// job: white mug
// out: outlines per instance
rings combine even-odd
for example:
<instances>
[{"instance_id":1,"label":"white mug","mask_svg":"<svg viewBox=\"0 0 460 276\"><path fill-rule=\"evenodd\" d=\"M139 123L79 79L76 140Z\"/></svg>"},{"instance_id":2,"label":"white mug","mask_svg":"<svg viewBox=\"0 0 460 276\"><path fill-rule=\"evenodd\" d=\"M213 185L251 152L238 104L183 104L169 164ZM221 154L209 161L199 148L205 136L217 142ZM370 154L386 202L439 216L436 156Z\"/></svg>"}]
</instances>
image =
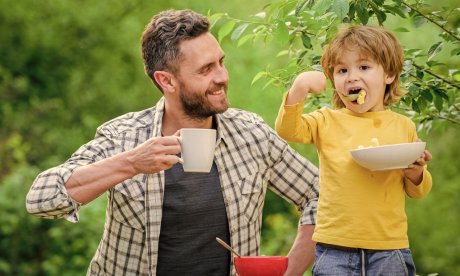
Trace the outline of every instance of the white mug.
<instances>
[{"instance_id":1,"label":"white mug","mask_svg":"<svg viewBox=\"0 0 460 276\"><path fill-rule=\"evenodd\" d=\"M180 139L182 150L181 156L184 172L194 172L209 173L211 170L214 158L214 154L216 141L216 129L190 128L182 128L180 131Z\"/></svg>"}]
</instances>

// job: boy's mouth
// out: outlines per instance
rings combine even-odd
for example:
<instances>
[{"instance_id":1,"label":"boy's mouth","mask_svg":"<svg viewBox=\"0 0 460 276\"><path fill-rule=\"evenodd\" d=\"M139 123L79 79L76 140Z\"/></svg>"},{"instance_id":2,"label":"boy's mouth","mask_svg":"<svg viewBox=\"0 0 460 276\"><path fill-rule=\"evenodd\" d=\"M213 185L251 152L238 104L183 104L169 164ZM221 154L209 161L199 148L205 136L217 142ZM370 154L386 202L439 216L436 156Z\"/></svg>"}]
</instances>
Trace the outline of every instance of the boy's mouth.
<instances>
[{"instance_id":1,"label":"boy's mouth","mask_svg":"<svg viewBox=\"0 0 460 276\"><path fill-rule=\"evenodd\" d=\"M347 99L348 100L352 102L355 102L361 105L362 104L364 103L366 95L367 94L366 91L360 88L353 88L351 89L350 89L347 95L344 95Z\"/></svg>"}]
</instances>

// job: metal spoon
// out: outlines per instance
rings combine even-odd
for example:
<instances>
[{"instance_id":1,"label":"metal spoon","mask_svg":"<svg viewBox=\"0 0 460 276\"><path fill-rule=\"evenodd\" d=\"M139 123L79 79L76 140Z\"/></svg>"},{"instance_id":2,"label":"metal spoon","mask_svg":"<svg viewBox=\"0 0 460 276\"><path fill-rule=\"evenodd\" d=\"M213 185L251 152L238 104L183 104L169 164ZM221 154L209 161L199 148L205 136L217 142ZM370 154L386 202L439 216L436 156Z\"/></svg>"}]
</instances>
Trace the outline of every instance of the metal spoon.
<instances>
[{"instance_id":1,"label":"metal spoon","mask_svg":"<svg viewBox=\"0 0 460 276\"><path fill-rule=\"evenodd\" d=\"M217 237L216 236L216 241L222 245L224 247L230 251L234 254L239 257L241 257L240 254L239 254L231 247L225 242L219 238Z\"/></svg>"},{"instance_id":2,"label":"metal spoon","mask_svg":"<svg viewBox=\"0 0 460 276\"><path fill-rule=\"evenodd\" d=\"M349 95L344 95L345 98L347 98L347 100L352 101L358 100L357 99L359 96L359 94L347 94Z\"/></svg>"}]
</instances>

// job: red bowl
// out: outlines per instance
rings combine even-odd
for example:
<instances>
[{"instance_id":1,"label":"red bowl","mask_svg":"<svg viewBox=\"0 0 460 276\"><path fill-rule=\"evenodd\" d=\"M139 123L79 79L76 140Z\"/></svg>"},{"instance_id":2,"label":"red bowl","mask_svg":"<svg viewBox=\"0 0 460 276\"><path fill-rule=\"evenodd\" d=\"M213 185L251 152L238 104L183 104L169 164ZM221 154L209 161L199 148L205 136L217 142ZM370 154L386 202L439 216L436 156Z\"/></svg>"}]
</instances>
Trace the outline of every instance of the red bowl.
<instances>
[{"instance_id":1,"label":"red bowl","mask_svg":"<svg viewBox=\"0 0 460 276\"><path fill-rule=\"evenodd\" d=\"M238 276L282 276L286 272L288 264L288 257L284 256L244 256L240 257L236 256L234 258L234 263Z\"/></svg>"}]
</instances>

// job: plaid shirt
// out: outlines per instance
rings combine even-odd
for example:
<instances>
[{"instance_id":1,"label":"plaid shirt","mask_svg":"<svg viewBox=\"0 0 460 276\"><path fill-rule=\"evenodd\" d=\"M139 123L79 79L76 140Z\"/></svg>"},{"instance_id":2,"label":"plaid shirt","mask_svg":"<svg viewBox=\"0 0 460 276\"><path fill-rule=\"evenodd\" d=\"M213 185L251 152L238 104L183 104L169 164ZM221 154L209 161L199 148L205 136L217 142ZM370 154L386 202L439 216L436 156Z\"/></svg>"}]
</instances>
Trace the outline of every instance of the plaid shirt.
<instances>
[{"instance_id":1,"label":"plaid shirt","mask_svg":"<svg viewBox=\"0 0 460 276\"><path fill-rule=\"evenodd\" d=\"M297 153L283 140L258 116L252 113L231 108L224 113L216 115L218 139L215 152L215 160L219 173L227 214L232 246L242 255L258 255L260 251L260 240L263 205L267 187L292 204L296 205L301 214L300 224L315 224L316 207L318 196L318 175L317 168ZM165 179L163 171L155 174L139 174L116 185L108 191L108 202L103 237L88 269L87 275L155 275L159 240ZM133 148L150 138L161 135L161 124L164 111L164 99L160 99L156 106L140 112L130 113L112 120L100 126L94 139L81 147L63 164L43 172L35 180L28 194L26 203L28 211L37 216L49 218L65 218L72 222L77 222L80 204L68 196L64 185L74 170L80 166L87 165ZM232 264L231 275L235 274Z\"/></svg>"}]
</instances>

